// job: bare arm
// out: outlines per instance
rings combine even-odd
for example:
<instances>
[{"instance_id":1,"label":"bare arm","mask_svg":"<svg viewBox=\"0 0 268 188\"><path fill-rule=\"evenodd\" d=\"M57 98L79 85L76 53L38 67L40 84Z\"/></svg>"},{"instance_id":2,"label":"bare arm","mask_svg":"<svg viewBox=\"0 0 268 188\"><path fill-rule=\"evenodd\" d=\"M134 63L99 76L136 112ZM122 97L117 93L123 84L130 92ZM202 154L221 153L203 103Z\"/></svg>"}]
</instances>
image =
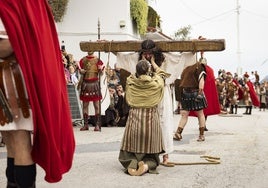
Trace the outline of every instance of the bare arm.
<instances>
[{"instance_id":1,"label":"bare arm","mask_svg":"<svg viewBox=\"0 0 268 188\"><path fill-rule=\"evenodd\" d=\"M204 77L205 76L202 76L199 82L199 93L200 95L203 91L205 82Z\"/></svg>"}]
</instances>

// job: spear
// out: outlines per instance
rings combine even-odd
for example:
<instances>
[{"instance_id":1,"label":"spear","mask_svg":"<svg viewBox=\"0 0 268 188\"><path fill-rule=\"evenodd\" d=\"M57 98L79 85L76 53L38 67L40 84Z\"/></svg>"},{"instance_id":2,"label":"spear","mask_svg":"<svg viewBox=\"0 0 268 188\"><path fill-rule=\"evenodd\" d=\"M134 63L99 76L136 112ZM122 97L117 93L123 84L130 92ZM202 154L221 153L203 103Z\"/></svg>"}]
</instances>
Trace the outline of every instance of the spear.
<instances>
[{"instance_id":1,"label":"spear","mask_svg":"<svg viewBox=\"0 0 268 188\"><path fill-rule=\"evenodd\" d=\"M101 130L101 99L99 102L99 116L98 114L99 118L98 116L98 121L100 121L100 132ZM101 72L98 73L98 78L99 80L98 79L99 83L99 92L101 95ZM97 23L98 29L98 40L100 40L100 21L98 17L98 25ZM98 51L98 57L100 61L100 51Z\"/></svg>"}]
</instances>

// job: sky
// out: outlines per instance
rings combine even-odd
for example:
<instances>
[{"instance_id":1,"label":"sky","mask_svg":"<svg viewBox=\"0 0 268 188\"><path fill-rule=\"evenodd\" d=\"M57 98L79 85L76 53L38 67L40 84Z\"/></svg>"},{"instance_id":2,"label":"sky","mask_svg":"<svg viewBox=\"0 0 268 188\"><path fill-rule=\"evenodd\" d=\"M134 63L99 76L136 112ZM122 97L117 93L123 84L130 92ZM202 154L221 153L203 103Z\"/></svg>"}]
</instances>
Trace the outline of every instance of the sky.
<instances>
[{"instance_id":1,"label":"sky","mask_svg":"<svg viewBox=\"0 0 268 188\"><path fill-rule=\"evenodd\" d=\"M236 72L242 75L246 72L256 71L260 74L261 79L266 75L268 75L268 41L268 1L266 0L216 0L148 0L160 16L162 32L168 36L173 36L176 31L183 27L190 25L192 29L190 35L191 39L195 39L200 35L208 39L225 39L226 50L218 52L206 52L205 55L208 61L208 64L214 69L216 76L219 69L224 69L232 73ZM239 5L239 17L237 13L237 1Z\"/></svg>"}]
</instances>

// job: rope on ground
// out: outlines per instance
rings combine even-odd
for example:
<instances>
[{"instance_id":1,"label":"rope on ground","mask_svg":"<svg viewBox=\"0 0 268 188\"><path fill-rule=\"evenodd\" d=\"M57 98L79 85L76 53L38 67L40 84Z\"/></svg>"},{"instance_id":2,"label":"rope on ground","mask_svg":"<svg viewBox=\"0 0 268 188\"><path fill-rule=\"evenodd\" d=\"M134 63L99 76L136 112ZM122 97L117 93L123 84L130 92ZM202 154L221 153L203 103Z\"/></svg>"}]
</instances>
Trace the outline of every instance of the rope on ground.
<instances>
[{"instance_id":1,"label":"rope on ground","mask_svg":"<svg viewBox=\"0 0 268 188\"><path fill-rule=\"evenodd\" d=\"M169 167L169 166L171 167L175 165L203 165L214 164L218 164L222 163L220 161L220 157L206 156L205 154L204 156L200 156L200 158L203 158L207 161L202 162L204 161L196 162L169 162L166 164L161 163L161 165Z\"/></svg>"}]
</instances>

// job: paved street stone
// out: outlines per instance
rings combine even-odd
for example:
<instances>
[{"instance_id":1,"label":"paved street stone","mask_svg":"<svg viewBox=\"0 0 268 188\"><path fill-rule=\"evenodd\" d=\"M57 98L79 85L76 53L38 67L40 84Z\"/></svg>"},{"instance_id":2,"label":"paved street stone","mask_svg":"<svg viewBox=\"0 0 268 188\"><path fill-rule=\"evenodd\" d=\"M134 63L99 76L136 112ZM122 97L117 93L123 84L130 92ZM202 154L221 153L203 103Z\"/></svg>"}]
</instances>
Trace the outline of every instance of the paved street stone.
<instances>
[{"instance_id":1,"label":"paved street stone","mask_svg":"<svg viewBox=\"0 0 268 188\"><path fill-rule=\"evenodd\" d=\"M39 166L37 169L37 188L71 188L75 187L84 188L98 187L109 188L131 188L156 187L163 188L167 187L186 188L224 188L228 187L233 188L266 188L268 184L268 164L267 160L268 152L268 113L254 109L252 115L243 115L244 109L239 107L237 116L221 116L217 115L208 117L207 124L208 131L205 134L206 142L197 142L198 133L198 122L196 117L190 117L188 122L183 132L183 141L174 141L174 152L170 154L170 161L184 163L206 162L207 161L199 156L206 155L220 157L220 164L192 165L178 165L170 168L162 166L158 167L159 174L146 174L140 177L129 176L123 172L123 168L119 162L118 157L121 139L125 128L119 127L103 127L101 132L94 132L92 127L87 131L79 131L79 127L74 127L74 131L76 140L76 148L74 158L73 165L70 171L64 175L61 182L51 184L44 181L44 172ZM6 187L6 180L4 175L6 163L6 155L5 148L0 148L0 187ZM175 131L181 115L174 115L174 131Z\"/></svg>"}]
</instances>

